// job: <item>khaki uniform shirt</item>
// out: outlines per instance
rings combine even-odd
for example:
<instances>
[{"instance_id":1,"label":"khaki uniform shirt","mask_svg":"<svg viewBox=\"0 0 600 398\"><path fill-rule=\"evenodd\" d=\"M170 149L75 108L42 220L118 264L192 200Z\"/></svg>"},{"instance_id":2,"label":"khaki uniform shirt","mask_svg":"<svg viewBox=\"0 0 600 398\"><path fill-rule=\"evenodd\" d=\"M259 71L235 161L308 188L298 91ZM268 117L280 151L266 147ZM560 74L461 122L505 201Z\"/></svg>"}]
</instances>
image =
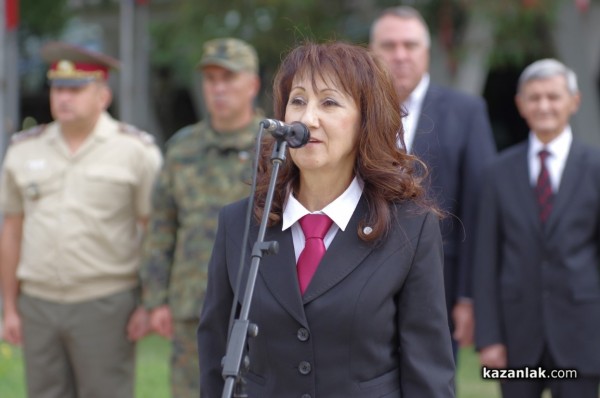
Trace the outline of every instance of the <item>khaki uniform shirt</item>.
<instances>
[{"instance_id":1,"label":"khaki uniform shirt","mask_svg":"<svg viewBox=\"0 0 600 398\"><path fill-rule=\"evenodd\" d=\"M165 304L170 305L172 315L175 320L186 320L198 318L206 289L208 264L216 235L218 212L224 205L248 196L250 188L254 147L261 119L258 114L251 124L239 131L223 133L216 132L204 121L185 128L175 134L168 142L164 165L153 194L153 211L144 245L142 267L143 303L149 309Z\"/></svg>"},{"instance_id":2,"label":"khaki uniform shirt","mask_svg":"<svg viewBox=\"0 0 600 398\"><path fill-rule=\"evenodd\" d=\"M150 135L113 119L106 113L102 113L92 133L75 153L71 153L62 137L59 125L55 122L45 126L41 126L15 135L5 157L0 186L0 208L4 214L24 215L22 243L17 275L21 283L21 290L29 295L57 302L73 302L92 299L136 287L141 233L137 219L149 216L151 189L161 163L161 154Z\"/></svg>"}]
</instances>

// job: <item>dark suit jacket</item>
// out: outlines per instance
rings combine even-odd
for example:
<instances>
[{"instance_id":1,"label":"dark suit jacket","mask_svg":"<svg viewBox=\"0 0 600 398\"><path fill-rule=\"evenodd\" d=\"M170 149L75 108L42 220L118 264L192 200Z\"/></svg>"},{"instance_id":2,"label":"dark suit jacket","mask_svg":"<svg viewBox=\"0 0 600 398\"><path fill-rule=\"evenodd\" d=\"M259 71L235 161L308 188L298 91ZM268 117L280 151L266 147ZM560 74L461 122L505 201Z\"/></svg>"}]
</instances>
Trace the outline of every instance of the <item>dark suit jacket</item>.
<instances>
[{"instance_id":1,"label":"dark suit jacket","mask_svg":"<svg viewBox=\"0 0 600 398\"><path fill-rule=\"evenodd\" d=\"M504 151L486 175L481 204L481 214L477 244L475 277L476 341L478 348L499 343L507 345L509 366L536 365L546 344L559 367L576 368L582 373L600 374L600 152L574 140L570 150L552 212L543 229L538 218L538 209L533 188L530 183L527 158L528 142L523 143Z\"/></svg>"},{"instance_id":2,"label":"dark suit jacket","mask_svg":"<svg viewBox=\"0 0 600 398\"><path fill-rule=\"evenodd\" d=\"M291 230L281 231L281 223L267 230L265 241L275 240L279 242L279 254L262 257L249 319L259 326L259 335L249 340L250 371L247 377L249 396L254 398L277 397L349 398L354 397L453 397L454 367L443 294L442 248L437 218L429 213L418 214L407 205L398 205L389 238L375 247L358 239L357 226L367 210L362 198L345 231L338 231L305 293L302 297L298 286ZM201 371L201 389L205 397L220 397L223 386L220 362L226 350L227 323L238 266L247 201L226 206L220 214L218 232L209 269L209 284L198 332L199 359ZM255 241L258 228L254 224L250 237L251 242ZM246 261L246 273L250 263L249 257Z\"/></svg>"},{"instance_id":3,"label":"dark suit jacket","mask_svg":"<svg viewBox=\"0 0 600 398\"><path fill-rule=\"evenodd\" d=\"M444 259L445 283L448 311L452 308L458 297L472 297L472 269L473 239L476 217L476 207L480 190L481 174L484 167L496 154L496 148L484 101L480 98L436 85L430 83L421 111L412 150L429 167L431 182L430 192L444 210L451 214L442 221L442 232L444 243Z\"/></svg>"}]
</instances>

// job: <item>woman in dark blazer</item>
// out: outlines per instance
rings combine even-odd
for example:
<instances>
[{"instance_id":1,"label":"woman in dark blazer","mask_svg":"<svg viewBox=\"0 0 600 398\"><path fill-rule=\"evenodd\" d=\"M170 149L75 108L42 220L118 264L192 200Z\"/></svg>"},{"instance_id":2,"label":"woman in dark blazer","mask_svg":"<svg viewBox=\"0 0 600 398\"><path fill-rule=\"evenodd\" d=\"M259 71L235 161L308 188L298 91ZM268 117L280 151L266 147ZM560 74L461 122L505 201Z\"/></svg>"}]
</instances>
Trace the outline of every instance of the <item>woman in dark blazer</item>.
<instances>
[{"instance_id":1,"label":"woman in dark blazer","mask_svg":"<svg viewBox=\"0 0 600 398\"><path fill-rule=\"evenodd\" d=\"M388 397L433 398L454 396L454 367L444 299L442 247L437 211L426 200L422 184L424 167L416 158L397 148L397 136L403 134L399 101L391 79L384 66L363 47L339 42L325 44L304 44L292 50L282 62L274 83L274 117L287 122L300 121L309 127L311 139L306 146L289 150L289 158L279 173L265 241L279 241L279 254L264 256L261 262L249 317L259 328L259 335L248 340L249 371L244 373L250 398L280 397ZM270 136L264 141L255 200L255 219L248 242L243 242L243 222L247 201L242 201L225 207L220 213L218 231L209 268L209 283L198 331L198 341L202 397L220 397L223 387L221 361L225 353L228 323L241 247L246 244L249 252L256 237L268 186L272 140ZM312 278L305 270L306 258L313 256L313 237L305 242L305 217L330 220L324 227L325 235L316 245L326 250ZM251 257L244 259L248 270Z\"/></svg>"}]
</instances>

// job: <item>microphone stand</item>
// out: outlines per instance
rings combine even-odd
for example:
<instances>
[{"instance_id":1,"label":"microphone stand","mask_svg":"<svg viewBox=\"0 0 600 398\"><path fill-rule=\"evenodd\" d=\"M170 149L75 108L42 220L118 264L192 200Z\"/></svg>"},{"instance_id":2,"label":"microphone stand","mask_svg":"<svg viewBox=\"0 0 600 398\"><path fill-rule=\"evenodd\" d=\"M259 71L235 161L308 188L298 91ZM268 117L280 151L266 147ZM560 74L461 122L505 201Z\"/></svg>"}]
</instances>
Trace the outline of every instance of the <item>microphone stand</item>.
<instances>
[{"instance_id":1,"label":"microphone stand","mask_svg":"<svg viewBox=\"0 0 600 398\"><path fill-rule=\"evenodd\" d=\"M247 337L255 337L258 333L258 326L250 322L248 318L259 266L263 255L274 254L278 253L278 241L264 242L266 227L272 203L275 186L280 166L284 162L287 143L283 138L276 138L271 159L273 167L257 239L253 246L251 264L239 318L234 321L227 347L226 354L223 360L223 369L222 374L225 379L225 383L221 398L244 398L248 396L245 390L245 381L242 373L246 371L249 365L249 358L244 355ZM233 391L235 385L235 396Z\"/></svg>"}]
</instances>

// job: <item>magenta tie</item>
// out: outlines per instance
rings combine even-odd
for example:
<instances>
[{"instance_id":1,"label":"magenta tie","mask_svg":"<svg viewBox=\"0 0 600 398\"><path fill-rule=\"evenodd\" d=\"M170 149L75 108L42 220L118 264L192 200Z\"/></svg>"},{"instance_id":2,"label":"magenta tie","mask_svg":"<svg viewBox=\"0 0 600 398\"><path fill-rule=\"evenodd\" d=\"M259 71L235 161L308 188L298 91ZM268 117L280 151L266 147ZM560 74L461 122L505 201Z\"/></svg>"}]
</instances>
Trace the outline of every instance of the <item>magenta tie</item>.
<instances>
[{"instance_id":1,"label":"magenta tie","mask_svg":"<svg viewBox=\"0 0 600 398\"><path fill-rule=\"evenodd\" d=\"M321 214L308 214L301 218L299 222L304 233L305 239L305 246L299 257L297 265L297 271L300 289L303 295L312 278L326 250L323 239L332 224L332 220L327 215Z\"/></svg>"}]
</instances>

